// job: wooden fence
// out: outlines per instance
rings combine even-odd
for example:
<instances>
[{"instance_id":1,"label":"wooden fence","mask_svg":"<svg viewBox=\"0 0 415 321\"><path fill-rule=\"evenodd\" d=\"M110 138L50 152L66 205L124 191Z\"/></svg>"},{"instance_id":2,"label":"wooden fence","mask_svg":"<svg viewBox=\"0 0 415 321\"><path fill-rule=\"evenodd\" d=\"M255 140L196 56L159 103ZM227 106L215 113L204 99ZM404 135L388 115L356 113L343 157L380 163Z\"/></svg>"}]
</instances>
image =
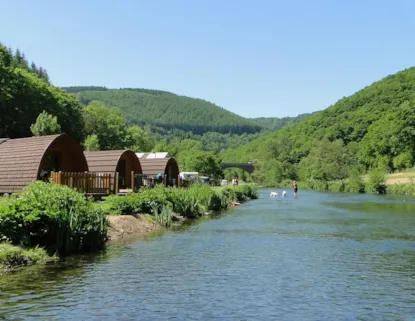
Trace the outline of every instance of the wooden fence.
<instances>
[{"instance_id":1,"label":"wooden fence","mask_svg":"<svg viewBox=\"0 0 415 321\"><path fill-rule=\"evenodd\" d=\"M112 178L110 173L102 173L80 172L51 172L51 179L54 183L67 186L76 189L80 192L87 194L104 194L108 195L111 191L111 186Z\"/></svg>"}]
</instances>

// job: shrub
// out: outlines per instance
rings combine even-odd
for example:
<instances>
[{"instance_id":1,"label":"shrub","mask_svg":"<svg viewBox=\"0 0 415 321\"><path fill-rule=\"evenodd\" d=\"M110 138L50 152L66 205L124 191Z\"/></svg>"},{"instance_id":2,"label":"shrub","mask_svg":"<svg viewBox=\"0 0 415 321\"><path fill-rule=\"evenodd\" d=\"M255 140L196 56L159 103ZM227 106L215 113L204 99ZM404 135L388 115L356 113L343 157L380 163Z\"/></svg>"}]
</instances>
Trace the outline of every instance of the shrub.
<instances>
[{"instance_id":1,"label":"shrub","mask_svg":"<svg viewBox=\"0 0 415 321\"><path fill-rule=\"evenodd\" d=\"M373 171L369 172L369 176L368 181L366 185L366 191L373 193L383 194L386 192L385 175L381 170L371 170Z\"/></svg>"},{"instance_id":2,"label":"shrub","mask_svg":"<svg viewBox=\"0 0 415 321\"><path fill-rule=\"evenodd\" d=\"M143 213L154 214L155 212L160 213L167 207L171 208L175 213L188 218L193 218L201 215L209 210L217 211L225 209L228 207L230 201L236 200L240 201L244 201L248 199L256 199L258 195L256 188L248 185L240 186L233 188L225 188L217 191L208 185L202 184L194 184L187 189L179 188L175 188L157 187L152 189L144 188L138 192L129 194L125 196L120 196L114 195L107 198L101 208L105 208L110 214L124 214Z\"/></svg>"},{"instance_id":3,"label":"shrub","mask_svg":"<svg viewBox=\"0 0 415 321\"><path fill-rule=\"evenodd\" d=\"M11 199L7 206L0 206L0 238L4 241L9 241L13 244L30 247L39 246L47 248L49 253L67 254L77 252L82 252L102 248L105 242L108 223L102 211L95 207L83 195L68 187L60 185L50 184L38 181L26 187L17 199Z\"/></svg>"},{"instance_id":4,"label":"shrub","mask_svg":"<svg viewBox=\"0 0 415 321\"><path fill-rule=\"evenodd\" d=\"M169 206L173 205L169 201L169 193L167 188L161 187L156 187L152 189L146 188L142 188L139 192L135 193L131 193L124 196L112 195L106 198L104 207L110 214L127 214L144 213L151 214L155 205L159 212L165 206Z\"/></svg>"},{"instance_id":5,"label":"shrub","mask_svg":"<svg viewBox=\"0 0 415 321\"><path fill-rule=\"evenodd\" d=\"M153 209L154 221L160 225L167 228L171 226L172 222L173 214L171 208L167 206L163 206L161 211L160 212L157 206L154 206Z\"/></svg>"},{"instance_id":6,"label":"shrub","mask_svg":"<svg viewBox=\"0 0 415 321\"><path fill-rule=\"evenodd\" d=\"M357 175L351 175L346 185L345 191L347 192L360 193L364 193L365 191L365 186L364 182L362 178L359 174L355 174Z\"/></svg>"}]
</instances>

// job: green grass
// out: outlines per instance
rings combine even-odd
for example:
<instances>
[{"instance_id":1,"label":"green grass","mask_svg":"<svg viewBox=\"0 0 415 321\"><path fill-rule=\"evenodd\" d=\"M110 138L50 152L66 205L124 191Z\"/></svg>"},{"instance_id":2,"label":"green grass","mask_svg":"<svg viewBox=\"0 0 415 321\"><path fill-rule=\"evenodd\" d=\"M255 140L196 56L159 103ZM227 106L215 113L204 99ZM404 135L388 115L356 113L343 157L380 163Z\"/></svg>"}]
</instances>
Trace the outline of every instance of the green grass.
<instances>
[{"instance_id":1,"label":"green grass","mask_svg":"<svg viewBox=\"0 0 415 321\"><path fill-rule=\"evenodd\" d=\"M0 269L6 269L16 267L29 265L37 263L44 263L51 260L55 260L55 257L50 257L44 249L37 247L29 249L25 249L21 247L12 245L7 243L0 243Z\"/></svg>"}]
</instances>

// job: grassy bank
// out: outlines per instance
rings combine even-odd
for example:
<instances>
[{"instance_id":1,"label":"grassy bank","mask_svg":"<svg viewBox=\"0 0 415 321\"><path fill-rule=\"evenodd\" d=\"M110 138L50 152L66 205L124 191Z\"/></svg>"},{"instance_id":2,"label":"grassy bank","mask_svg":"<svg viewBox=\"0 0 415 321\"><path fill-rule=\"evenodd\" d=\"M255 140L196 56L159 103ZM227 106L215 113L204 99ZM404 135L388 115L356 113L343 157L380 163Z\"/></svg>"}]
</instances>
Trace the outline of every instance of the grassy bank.
<instances>
[{"instance_id":1,"label":"grassy bank","mask_svg":"<svg viewBox=\"0 0 415 321\"><path fill-rule=\"evenodd\" d=\"M204 214L210 211L219 211L226 210L232 202L242 202L259 197L256 189L249 185L239 186L235 188L226 188L216 189L206 185L193 185L189 189L157 187L150 189L142 189L137 193L133 193L123 196L111 195L98 205L102 211L111 215L133 214L142 213L153 215L155 221L168 227L171 222L173 213L187 218L195 218Z\"/></svg>"},{"instance_id":2,"label":"grassy bank","mask_svg":"<svg viewBox=\"0 0 415 321\"><path fill-rule=\"evenodd\" d=\"M0 198L0 241L2 241L0 264L8 266L41 262L43 257L56 255L61 256L92 251L98 251L104 247L108 234L109 222L107 218L109 215L146 214L150 221L164 227L170 227L178 217L185 218L196 218L209 212L226 210L234 202L243 202L247 200L257 198L257 192L254 187L247 185L231 188L215 189L207 185L195 185L185 189L158 187L150 189L143 189L136 193L132 193L125 196L112 195L99 202L92 202L79 193L65 186L37 182L27 187L18 197Z\"/></svg>"},{"instance_id":3,"label":"grassy bank","mask_svg":"<svg viewBox=\"0 0 415 321\"><path fill-rule=\"evenodd\" d=\"M50 257L44 249L37 247L29 249L25 249L21 247L12 245L7 243L0 243L0 270L2 270L20 266L24 266L36 263L40 263L47 262L56 258Z\"/></svg>"},{"instance_id":4,"label":"grassy bank","mask_svg":"<svg viewBox=\"0 0 415 321\"><path fill-rule=\"evenodd\" d=\"M408 195L415 196L415 184L413 180L413 172L386 174L380 171L373 171L366 175L350 177L342 182L338 181L327 181L329 182L315 180L313 181L302 181L298 183L300 189L308 189L326 192L343 192L364 193L385 194ZM281 183L279 187L291 188L291 182L286 181Z\"/></svg>"}]
</instances>

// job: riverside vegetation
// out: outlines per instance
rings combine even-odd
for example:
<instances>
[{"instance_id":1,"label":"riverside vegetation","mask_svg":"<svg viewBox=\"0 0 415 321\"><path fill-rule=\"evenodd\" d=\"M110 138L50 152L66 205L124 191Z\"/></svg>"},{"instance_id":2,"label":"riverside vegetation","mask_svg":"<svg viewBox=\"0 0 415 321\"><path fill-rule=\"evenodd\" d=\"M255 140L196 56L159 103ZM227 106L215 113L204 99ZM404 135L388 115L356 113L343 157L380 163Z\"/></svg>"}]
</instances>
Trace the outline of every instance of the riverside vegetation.
<instances>
[{"instance_id":1,"label":"riverside vegetation","mask_svg":"<svg viewBox=\"0 0 415 321\"><path fill-rule=\"evenodd\" d=\"M4 268L16 265L23 265L56 259L57 256L64 256L77 253L101 250L105 245L109 223L106 215L117 215L143 213L149 214L152 221L164 227L170 227L177 216L188 218L196 218L210 211L221 211L227 209L232 202L240 202L257 198L257 192L255 188L249 185L244 185L233 188L213 188L207 185L194 185L187 189L177 188L156 187L152 189L145 188L136 193L131 193L125 196L112 195L100 202L94 202L83 195L68 187L39 181L27 186L23 192L16 196L0 199L0 241L0 266Z\"/></svg>"}]
</instances>

